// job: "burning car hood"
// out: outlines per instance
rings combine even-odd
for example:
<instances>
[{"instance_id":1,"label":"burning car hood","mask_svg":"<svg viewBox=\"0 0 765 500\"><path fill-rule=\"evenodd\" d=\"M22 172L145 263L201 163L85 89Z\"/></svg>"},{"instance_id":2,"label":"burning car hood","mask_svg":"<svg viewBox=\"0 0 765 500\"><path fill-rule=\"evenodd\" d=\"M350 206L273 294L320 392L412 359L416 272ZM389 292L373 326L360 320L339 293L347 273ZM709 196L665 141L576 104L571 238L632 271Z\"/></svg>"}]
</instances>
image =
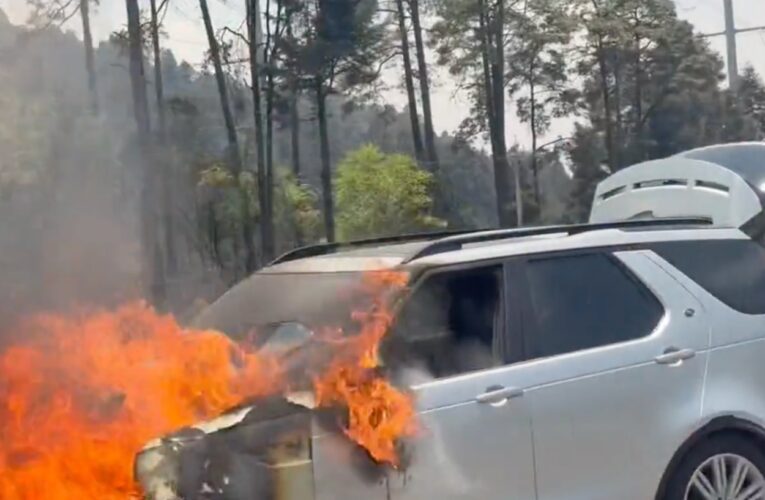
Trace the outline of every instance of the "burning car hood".
<instances>
[{"instance_id":1,"label":"burning car hood","mask_svg":"<svg viewBox=\"0 0 765 500\"><path fill-rule=\"evenodd\" d=\"M227 412L215 419L195 424L148 443L136 456L135 473L147 500L177 500L194 498L244 500L304 497L299 491L311 491L313 478L310 455L311 423L313 412L313 399L309 393L293 393L283 397L269 397Z\"/></svg>"}]
</instances>

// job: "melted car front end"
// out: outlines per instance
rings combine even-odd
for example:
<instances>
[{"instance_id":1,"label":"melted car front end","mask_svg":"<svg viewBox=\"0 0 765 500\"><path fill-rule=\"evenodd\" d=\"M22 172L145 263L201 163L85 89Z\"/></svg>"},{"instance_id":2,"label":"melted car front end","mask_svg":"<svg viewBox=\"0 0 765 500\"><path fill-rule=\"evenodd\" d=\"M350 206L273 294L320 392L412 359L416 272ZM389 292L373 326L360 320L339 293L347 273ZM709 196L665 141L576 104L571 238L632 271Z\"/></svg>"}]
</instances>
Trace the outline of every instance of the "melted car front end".
<instances>
[{"instance_id":1,"label":"melted car front end","mask_svg":"<svg viewBox=\"0 0 765 500\"><path fill-rule=\"evenodd\" d=\"M281 398L267 398L254 405L228 413L215 420L190 427L148 444L136 457L135 468L136 477L147 500L216 499L239 500L309 500L314 498L313 472L311 461L311 412L308 408Z\"/></svg>"}]
</instances>

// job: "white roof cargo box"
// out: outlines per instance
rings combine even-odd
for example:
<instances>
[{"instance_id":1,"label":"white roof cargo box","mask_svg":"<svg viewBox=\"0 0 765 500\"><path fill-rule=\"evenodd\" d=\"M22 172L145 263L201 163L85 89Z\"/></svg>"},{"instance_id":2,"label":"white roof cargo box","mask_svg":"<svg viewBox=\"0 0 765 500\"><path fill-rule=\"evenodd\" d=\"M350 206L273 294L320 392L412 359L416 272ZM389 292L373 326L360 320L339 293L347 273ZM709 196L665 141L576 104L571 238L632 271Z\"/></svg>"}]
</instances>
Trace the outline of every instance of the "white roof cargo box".
<instances>
[{"instance_id":1,"label":"white roof cargo box","mask_svg":"<svg viewBox=\"0 0 765 500\"><path fill-rule=\"evenodd\" d=\"M592 223L612 222L640 218L709 217L715 226L740 227L762 213L765 206L765 142L718 145L691 150L668 158L640 163L618 171L598 184L593 201L590 217Z\"/></svg>"}]
</instances>

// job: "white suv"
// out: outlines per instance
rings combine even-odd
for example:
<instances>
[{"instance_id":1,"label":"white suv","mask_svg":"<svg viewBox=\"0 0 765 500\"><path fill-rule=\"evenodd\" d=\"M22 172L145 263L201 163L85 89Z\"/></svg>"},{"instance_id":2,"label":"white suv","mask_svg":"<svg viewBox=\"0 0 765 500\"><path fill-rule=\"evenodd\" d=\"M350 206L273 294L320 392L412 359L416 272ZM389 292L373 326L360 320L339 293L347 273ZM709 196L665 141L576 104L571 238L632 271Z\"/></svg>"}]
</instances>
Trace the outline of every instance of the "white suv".
<instances>
[{"instance_id":1,"label":"white suv","mask_svg":"<svg viewBox=\"0 0 765 500\"><path fill-rule=\"evenodd\" d=\"M390 377L413 388L425 432L415 440L400 471L377 466L336 429L299 404L275 397L219 422L152 443L137 459L138 477L152 498L193 498L321 500L347 499L626 500L765 499L765 249L758 243L762 226L761 184L765 179L765 144L745 144L700 150L624 169L605 180L596 191L590 225L411 236L349 244L311 247L292 252L235 287L203 313L198 323L232 334L254 326L289 324L309 325L346 309L336 293L369 269L407 269L412 281L383 351ZM270 453L285 429L304 429L308 445L291 452Z\"/></svg>"}]
</instances>

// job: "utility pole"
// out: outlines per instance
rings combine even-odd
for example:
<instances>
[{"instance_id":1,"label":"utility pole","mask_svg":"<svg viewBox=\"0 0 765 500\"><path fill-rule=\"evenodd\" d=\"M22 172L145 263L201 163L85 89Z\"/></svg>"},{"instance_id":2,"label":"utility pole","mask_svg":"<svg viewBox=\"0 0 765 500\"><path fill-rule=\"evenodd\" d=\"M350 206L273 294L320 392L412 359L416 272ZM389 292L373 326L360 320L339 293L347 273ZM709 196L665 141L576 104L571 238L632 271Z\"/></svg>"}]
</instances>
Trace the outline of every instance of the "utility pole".
<instances>
[{"instance_id":1,"label":"utility pole","mask_svg":"<svg viewBox=\"0 0 765 500\"><path fill-rule=\"evenodd\" d=\"M765 31L765 26L754 27L739 29L735 27L733 4L733 0L723 0L724 8L725 30L721 32L705 34L700 35L703 37L713 37L725 35L726 39L727 69L729 88L735 92L738 88L740 75L738 70L737 51L737 43L736 36L741 33L756 31Z\"/></svg>"},{"instance_id":2,"label":"utility pole","mask_svg":"<svg viewBox=\"0 0 765 500\"><path fill-rule=\"evenodd\" d=\"M739 76L737 57L736 32L733 10L733 0L724 0L725 29L727 56L727 68L729 83L729 87L734 91L738 90Z\"/></svg>"}]
</instances>

